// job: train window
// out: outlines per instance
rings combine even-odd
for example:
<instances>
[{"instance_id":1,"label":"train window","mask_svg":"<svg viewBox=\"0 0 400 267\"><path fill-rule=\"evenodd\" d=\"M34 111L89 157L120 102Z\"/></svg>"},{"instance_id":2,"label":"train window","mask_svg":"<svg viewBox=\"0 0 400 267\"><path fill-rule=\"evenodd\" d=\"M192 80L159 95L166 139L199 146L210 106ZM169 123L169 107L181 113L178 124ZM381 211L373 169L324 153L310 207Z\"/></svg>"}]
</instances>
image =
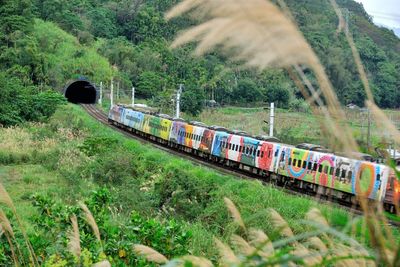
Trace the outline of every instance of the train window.
<instances>
[{"instance_id":1,"label":"train window","mask_svg":"<svg viewBox=\"0 0 400 267\"><path fill-rule=\"evenodd\" d=\"M255 158L256 154L256 149L253 149L253 155Z\"/></svg>"},{"instance_id":2,"label":"train window","mask_svg":"<svg viewBox=\"0 0 400 267\"><path fill-rule=\"evenodd\" d=\"M341 178L345 178L346 174L346 171L344 170L342 170L341 174Z\"/></svg>"},{"instance_id":3,"label":"train window","mask_svg":"<svg viewBox=\"0 0 400 267\"><path fill-rule=\"evenodd\" d=\"M338 168L336 168L335 175L335 177L339 177L340 175L340 169Z\"/></svg>"},{"instance_id":4,"label":"train window","mask_svg":"<svg viewBox=\"0 0 400 267\"><path fill-rule=\"evenodd\" d=\"M278 148L275 153L275 157L277 157L279 152Z\"/></svg>"},{"instance_id":5,"label":"train window","mask_svg":"<svg viewBox=\"0 0 400 267\"><path fill-rule=\"evenodd\" d=\"M318 172L321 173L322 173L322 167L324 166L320 165L318 167Z\"/></svg>"},{"instance_id":6,"label":"train window","mask_svg":"<svg viewBox=\"0 0 400 267\"><path fill-rule=\"evenodd\" d=\"M317 171L317 163L314 163L313 167L313 171Z\"/></svg>"},{"instance_id":7,"label":"train window","mask_svg":"<svg viewBox=\"0 0 400 267\"><path fill-rule=\"evenodd\" d=\"M308 162L308 170L311 170L312 168L312 162Z\"/></svg>"},{"instance_id":8,"label":"train window","mask_svg":"<svg viewBox=\"0 0 400 267\"><path fill-rule=\"evenodd\" d=\"M249 151L249 155L252 155L253 153L253 147L250 147Z\"/></svg>"},{"instance_id":9,"label":"train window","mask_svg":"<svg viewBox=\"0 0 400 267\"><path fill-rule=\"evenodd\" d=\"M333 167L330 167L329 171L329 175L333 175L334 169Z\"/></svg>"},{"instance_id":10,"label":"train window","mask_svg":"<svg viewBox=\"0 0 400 267\"><path fill-rule=\"evenodd\" d=\"M324 173L327 174L328 174L328 170L329 166L325 166L323 170Z\"/></svg>"},{"instance_id":11,"label":"train window","mask_svg":"<svg viewBox=\"0 0 400 267\"><path fill-rule=\"evenodd\" d=\"M302 161L300 160L298 160L297 167L301 167L302 165Z\"/></svg>"},{"instance_id":12,"label":"train window","mask_svg":"<svg viewBox=\"0 0 400 267\"><path fill-rule=\"evenodd\" d=\"M289 167L291 165L292 159L293 158L289 158L288 163Z\"/></svg>"},{"instance_id":13,"label":"train window","mask_svg":"<svg viewBox=\"0 0 400 267\"><path fill-rule=\"evenodd\" d=\"M293 162L293 166L296 166L297 159L294 159Z\"/></svg>"},{"instance_id":14,"label":"train window","mask_svg":"<svg viewBox=\"0 0 400 267\"><path fill-rule=\"evenodd\" d=\"M271 156L271 150L269 150L268 153L268 158L272 157Z\"/></svg>"},{"instance_id":15,"label":"train window","mask_svg":"<svg viewBox=\"0 0 400 267\"><path fill-rule=\"evenodd\" d=\"M229 148L231 151L232 147L232 144L230 142L229 144Z\"/></svg>"},{"instance_id":16,"label":"train window","mask_svg":"<svg viewBox=\"0 0 400 267\"><path fill-rule=\"evenodd\" d=\"M264 151L261 151L261 158L265 157L264 156Z\"/></svg>"},{"instance_id":17,"label":"train window","mask_svg":"<svg viewBox=\"0 0 400 267\"><path fill-rule=\"evenodd\" d=\"M303 161L302 168L305 169L306 169L307 165L307 161Z\"/></svg>"},{"instance_id":18,"label":"train window","mask_svg":"<svg viewBox=\"0 0 400 267\"><path fill-rule=\"evenodd\" d=\"M379 182L381 177L380 174L377 174L377 179Z\"/></svg>"},{"instance_id":19,"label":"train window","mask_svg":"<svg viewBox=\"0 0 400 267\"><path fill-rule=\"evenodd\" d=\"M257 157L260 157L260 152L261 154L260 150L257 150Z\"/></svg>"},{"instance_id":20,"label":"train window","mask_svg":"<svg viewBox=\"0 0 400 267\"><path fill-rule=\"evenodd\" d=\"M225 148L228 149L229 148L229 144L226 140L225 144Z\"/></svg>"},{"instance_id":21,"label":"train window","mask_svg":"<svg viewBox=\"0 0 400 267\"><path fill-rule=\"evenodd\" d=\"M350 182L352 179L352 171L349 171L347 175L347 180Z\"/></svg>"}]
</instances>

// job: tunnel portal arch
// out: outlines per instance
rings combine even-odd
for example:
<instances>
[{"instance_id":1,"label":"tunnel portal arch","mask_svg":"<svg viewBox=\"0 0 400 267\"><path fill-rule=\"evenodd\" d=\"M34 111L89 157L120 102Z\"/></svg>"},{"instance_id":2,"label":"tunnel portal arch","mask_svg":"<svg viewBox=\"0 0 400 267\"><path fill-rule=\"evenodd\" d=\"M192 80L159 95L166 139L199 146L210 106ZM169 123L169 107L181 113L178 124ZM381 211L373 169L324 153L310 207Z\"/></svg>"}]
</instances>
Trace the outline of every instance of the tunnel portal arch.
<instances>
[{"instance_id":1,"label":"tunnel portal arch","mask_svg":"<svg viewBox=\"0 0 400 267\"><path fill-rule=\"evenodd\" d=\"M69 102L77 104L79 103L86 104L95 104L97 100L98 96L97 90L94 84L93 84L86 80L76 80L67 85L64 90L64 95L67 99Z\"/></svg>"}]
</instances>

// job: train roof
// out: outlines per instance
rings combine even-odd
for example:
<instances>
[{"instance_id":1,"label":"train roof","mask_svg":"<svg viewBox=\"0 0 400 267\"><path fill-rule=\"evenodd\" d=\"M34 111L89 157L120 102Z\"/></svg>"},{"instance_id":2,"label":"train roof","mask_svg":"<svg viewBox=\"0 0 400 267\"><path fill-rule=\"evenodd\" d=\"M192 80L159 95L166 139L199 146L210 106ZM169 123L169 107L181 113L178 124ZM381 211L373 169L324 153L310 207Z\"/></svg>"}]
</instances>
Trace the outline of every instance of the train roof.
<instances>
[{"instance_id":1,"label":"train roof","mask_svg":"<svg viewBox=\"0 0 400 267\"><path fill-rule=\"evenodd\" d=\"M231 133L231 131L224 127L216 125L212 125L207 128L217 131L224 131L228 133Z\"/></svg>"},{"instance_id":2,"label":"train roof","mask_svg":"<svg viewBox=\"0 0 400 267\"><path fill-rule=\"evenodd\" d=\"M148 105L142 104L135 104L132 106L133 105L122 104L118 104L116 105L121 106L128 109L154 115L159 115L159 109L147 106Z\"/></svg>"},{"instance_id":3,"label":"train roof","mask_svg":"<svg viewBox=\"0 0 400 267\"><path fill-rule=\"evenodd\" d=\"M167 119L172 120L172 117L170 115L166 114L157 114L157 116L163 118Z\"/></svg>"},{"instance_id":4,"label":"train roof","mask_svg":"<svg viewBox=\"0 0 400 267\"><path fill-rule=\"evenodd\" d=\"M331 153L332 152L328 149L320 145L313 144L307 143L302 143L297 145L294 147L301 149L312 151L327 153Z\"/></svg>"},{"instance_id":5,"label":"train roof","mask_svg":"<svg viewBox=\"0 0 400 267\"><path fill-rule=\"evenodd\" d=\"M276 137L273 137L265 135L258 135L256 136L255 137L255 138L260 140L270 142L277 143L281 143L280 139Z\"/></svg>"},{"instance_id":6,"label":"train roof","mask_svg":"<svg viewBox=\"0 0 400 267\"><path fill-rule=\"evenodd\" d=\"M189 124L196 126L198 126L208 128L208 127L205 123L197 121L189 121Z\"/></svg>"},{"instance_id":7,"label":"train roof","mask_svg":"<svg viewBox=\"0 0 400 267\"><path fill-rule=\"evenodd\" d=\"M336 152L335 155L341 156L343 157L350 158L354 159L367 161L374 162L375 160L373 156L369 154L358 152Z\"/></svg>"}]
</instances>

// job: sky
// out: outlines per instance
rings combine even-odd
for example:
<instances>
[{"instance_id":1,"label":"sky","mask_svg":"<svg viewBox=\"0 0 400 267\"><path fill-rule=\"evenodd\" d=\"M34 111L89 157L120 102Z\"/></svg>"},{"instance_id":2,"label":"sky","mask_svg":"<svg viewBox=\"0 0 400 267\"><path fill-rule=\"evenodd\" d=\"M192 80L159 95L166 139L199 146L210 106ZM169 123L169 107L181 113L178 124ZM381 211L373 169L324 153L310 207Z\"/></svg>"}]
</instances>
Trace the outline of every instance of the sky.
<instances>
[{"instance_id":1,"label":"sky","mask_svg":"<svg viewBox=\"0 0 400 267\"><path fill-rule=\"evenodd\" d=\"M396 28L400 28L400 0L354 0L361 3L362 3L367 13L372 16L375 24L381 25L392 29Z\"/></svg>"}]
</instances>

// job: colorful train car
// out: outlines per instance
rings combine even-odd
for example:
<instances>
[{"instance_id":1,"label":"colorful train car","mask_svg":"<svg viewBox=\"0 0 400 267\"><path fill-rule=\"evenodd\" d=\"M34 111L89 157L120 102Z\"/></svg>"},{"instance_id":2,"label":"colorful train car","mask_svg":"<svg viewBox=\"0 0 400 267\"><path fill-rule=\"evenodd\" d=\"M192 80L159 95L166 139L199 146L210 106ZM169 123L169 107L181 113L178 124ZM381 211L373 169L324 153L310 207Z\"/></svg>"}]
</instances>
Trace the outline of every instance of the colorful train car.
<instances>
[{"instance_id":1,"label":"colorful train car","mask_svg":"<svg viewBox=\"0 0 400 267\"><path fill-rule=\"evenodd\" d=\"M124 114L122 122L124 125L132 128L139 131L143 131L143 125L145 114L144 114L141 112L130 109L125 109L124 107Z\"/></svg>"},{"instance_id":2,"label":"colorful train car","mask_svg":"<svg viewBox=\"0 0 400 267\"><path fill-rule=\"evenodd\" d=\"M143 132L150 135L160 138L167 141L169 140L170 132L172 121L168 119L148 114L145 114L144 117L143 128Z\"/></svg>"},{"instance_id":3,"label":"colorful train car","mask_svg":"<svg viewBox=\"0 0 400 267\"><path fill-rule=\"evenodd\" d=\"M182 149L190 153L200 154L207 159L212 159L228 166L232 166L268 177L274 177L285 181L289 181L305 184L315 192L327 195L337 195L348 198L352 201L353 196L361 195L371 199L382 201L392 209L400 200L400 184L387 166L367 161L348 158L323 151L314 151L303 148L297 148L289 145L267 141L240 133L230 131L221 127L209 127L199 122L189 122L179 119L171 119L167 117L148 113L138 110L117 105L113 105L109 113L109 119L112 123L136 130L152 139L176 148Z\"/></svg>"},{"instance_id":4,"label":"colorful train car","mask_svg":"<svg viewBox=\"0 0 400 267\"><path fill-rule=\"evenodd\" d=\"M380 164L337 156L333 154L324 153L300 149L289 146L284 146L281 153L280 163L278 170L278 174L304 181L324 187L334 189L338 191L349 193L353 195L361 195L373 199L381 200L384 198L389 172L389 168Z\"/></svg>"}]
</instances>

